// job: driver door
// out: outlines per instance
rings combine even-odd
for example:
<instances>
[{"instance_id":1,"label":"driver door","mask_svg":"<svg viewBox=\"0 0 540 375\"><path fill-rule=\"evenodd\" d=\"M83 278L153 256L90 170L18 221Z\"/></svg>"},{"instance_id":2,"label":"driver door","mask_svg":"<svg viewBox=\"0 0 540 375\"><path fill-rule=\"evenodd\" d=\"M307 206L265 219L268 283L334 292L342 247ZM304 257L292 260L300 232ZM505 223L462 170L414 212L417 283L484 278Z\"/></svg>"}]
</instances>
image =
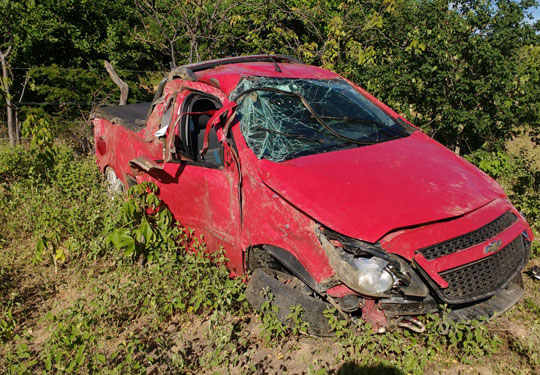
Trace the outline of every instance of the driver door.
<instances>
[{"instance_id":1,"label":"driver door","mask_svg":"<svg viewBox=\"0 0 540 375\"><path fill-rule=\"evenodd\" d=\"M242 262L241 251L235 251L239 244L240 223L239 190L239 176L238 169L232 158L229 148L218 141L216 130L212 128L208 136L209 141L208 150L203 156L200 151L203 147L207 123L213 112L221 107L224 99L222 92L215 88L198 82L183 82L184 85L193 85L193 91L181 92L175 98L174 112L167 121L172 121L176 126L170 128L174 135L171 160L165 164L163 170L152 170L139 178L153 180L160 187L160 197L166 203L177 220L185 227L193 228L195 233L203 236L208 250L213 251L223 246L233 268L241 272Z\"/></svg>"}]
</instances>

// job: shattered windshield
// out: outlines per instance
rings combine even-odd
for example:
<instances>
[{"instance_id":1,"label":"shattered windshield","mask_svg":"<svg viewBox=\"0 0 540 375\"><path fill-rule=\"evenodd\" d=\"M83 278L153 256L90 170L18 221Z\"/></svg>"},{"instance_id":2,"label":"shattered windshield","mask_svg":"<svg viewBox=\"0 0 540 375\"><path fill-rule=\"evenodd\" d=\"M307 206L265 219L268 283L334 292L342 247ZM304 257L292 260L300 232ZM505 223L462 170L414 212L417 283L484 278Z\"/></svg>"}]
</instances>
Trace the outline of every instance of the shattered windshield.
<instances>
[{"instance_id":1,"label":"shattered windshield","mask_svg":"<svg viewBox=\"0 0 540 375\"><path fill-rule=\"evenodd\" d=\"M391 117L342 79L304 79L261 77L245 77L231 94L231 98L239 103L237 111L242 132L248 145L260 159L266 159L277 162L303 156L371 144L405 136L409 133Z\"/></svg>"}]
</instances>

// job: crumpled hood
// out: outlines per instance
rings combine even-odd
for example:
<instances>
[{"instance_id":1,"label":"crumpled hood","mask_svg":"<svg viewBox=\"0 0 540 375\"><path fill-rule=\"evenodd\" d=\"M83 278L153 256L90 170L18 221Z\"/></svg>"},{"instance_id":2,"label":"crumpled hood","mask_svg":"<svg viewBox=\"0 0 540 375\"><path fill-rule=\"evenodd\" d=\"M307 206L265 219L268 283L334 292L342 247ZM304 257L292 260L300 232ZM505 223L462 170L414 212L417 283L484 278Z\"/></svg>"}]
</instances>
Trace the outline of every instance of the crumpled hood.
<instances>
[{"instance_id":1,"label":"crumpled hood","mask_svg":"<svg viewBox=\"0 0 540 375\"><path fill-rule=\"evenodd\" d=\"M316 220L341 234L371 242L375 242L392 230L459 216L478 208L498 197L505 197L504 191L494 180L479 170L424 134L418 131L407 137L373 145L303 157L279 163L263 160L259 160L259 174L265 184L292 204Z\"/></svg>"}]
</instances>

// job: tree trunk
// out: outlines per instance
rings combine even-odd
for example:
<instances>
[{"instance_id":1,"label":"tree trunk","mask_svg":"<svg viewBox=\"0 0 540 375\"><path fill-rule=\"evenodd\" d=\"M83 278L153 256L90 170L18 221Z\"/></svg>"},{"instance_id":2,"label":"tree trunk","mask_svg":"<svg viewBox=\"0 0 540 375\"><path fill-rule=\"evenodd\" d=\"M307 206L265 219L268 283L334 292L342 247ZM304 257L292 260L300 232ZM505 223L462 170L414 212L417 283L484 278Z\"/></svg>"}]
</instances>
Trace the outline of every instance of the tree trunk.
<instances>
[{"instance_id":1,"label":"tree trunk","mask_svg":"<svg viewBox=\"0 0 540 375\"><path fill-rule=\"evenodd\" d=\"M190 40L190 52L188 64L189 62L189 64L193 63L193 53L194 49L193 42L194 41Z\"/></svg>"},{"instance_id":2,"label":"tree trunk","mask_svg":"<svg viewBox=\"0 0 540 375\"><path fill-rule=\"evenodd\" d=\"M116 85L119 87L121 92L119 104L121 105L125 105L126 104L129 91L129 88L127 84L120 78L112 65L107 61L105 61L104 64L107 71Z\"/></svg>"},{"instance_id":3,"label":"tree trunk","mask_svg":"<svg viewBox=\"0 0 540 375\"><path fill-rule=\"evenodd\" d=\"M7 58L11 50L11 45L6 52L0 50L0 61L2 69L2 82L1 87L4 92L4 96L6 104L8 134L11 146L15 146L17 142L18 136L13 114L13 107L11 97L11 89L9 81L8 69L8 65Z\"/></svg>"},{"instance_id":4,"label":"tree trunk","mask_svg":"<svg viewBox=\"0 0 540 375\"><path fill-rule=\"evenodd\" d=\"M171 64L171 70L175 69L177 67L176 63L175 54L174 42L171 40L169 40L170 50L171 61L170 66Z\"/></svg>"},{"instance_id":5,"label":"tree trunk","mask_svg":"<svg viewBox=\"0 0 540 375\"><path fill-rule=\"evenodd\" d=\"M18 101L14 111L15 121L16 136L16 140L17 144L21 144L20 132L20 128L21 124L18 117L18 110L17 110L20 106L24 96L25 90L30 79L29 72L27 71L25 76L25 80L21 91L21 94Z\"/></svg>"},{"instance_id":6,"label":"tree trunk","mask_svg":"<svg viewBox=\"0 0 540 375\"><path fill-rule=\"evenodd\" d=\"M20 136L20 125L21 125L18 118L18 111L16 110L14 110L15 124L14 123L15 131L15 136L16 134L15 141L18 145L19 144L21 143Z\"/></svg>"}]
</instances>

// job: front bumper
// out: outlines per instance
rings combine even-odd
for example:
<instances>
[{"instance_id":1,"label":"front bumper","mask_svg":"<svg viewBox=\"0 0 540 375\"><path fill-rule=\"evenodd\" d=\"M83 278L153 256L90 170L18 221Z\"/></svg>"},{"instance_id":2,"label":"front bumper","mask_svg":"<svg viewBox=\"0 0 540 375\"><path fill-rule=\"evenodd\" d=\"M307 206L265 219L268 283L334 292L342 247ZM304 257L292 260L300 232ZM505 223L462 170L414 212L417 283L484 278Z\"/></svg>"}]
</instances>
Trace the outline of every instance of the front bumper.
<instances>
[{"instance_id":1,"label":"front bumper","mask_svg":"<svg viewBox=\"0 0 540 375\"><path fill-rule=\"evenodd\" d=\"M457 322L460 321L465 321L473 319L485 318L487 319L495 317L505 312L518 302L522 296L524 291L522 274L520 273L514 277L506 287L500 290L490 298L484 301L468 306L453 309L446 317L448 320Z\"/></svg>"},{"instance_id":2,"label":"front bumper","mask_svg":"<svg viewBox=\"0 0 540 375\"><path fill-rule=\"evenodd\" d=\"M407 293L407 289L400 285L384 296L364 295L365 301L375 300L374 311L379 316L378 321L386 320L390 322L401 318L440 312L442 304L452 311L449 320L465 320L473 318L488 318L503 313L519 300L523 292L521 281L521 273L529 258L531 242L530 228L508 201L499 201L482 210L448 222L436 223L413 229L398 232L381 241L382 248L390 254L407 255L415 273L421 277L421 283L429 287L429 293L415 295ZM345 251L354 253L359 249L354 249L358 241L338 238ZM342 277L344 271L333 265L339 278L347 285L347 280ZM326 252L329 245L322 240ZM373 311L369 310L367 316L373 316ZM478 222L488 223L479 227ZM385 319L380 319L383 312ZM365 306L361 312L366 313Z\"/></svg>"},{"instance_id":3,"label":"front bumper","mask_svg":"<svg viewBox=\"0 0 540 375\"><path fill-rule=\"evenodd\" d=\"M509 309L520 300L524 292L522 275L519 273L503 288L499 290L492 296L482 301L467 304L450 306L450 311L446 316L447 320L457 322L475 319L489 319L501 315ZM384 311L387 318L393 320L403 316L416 316L431 313L439 313L441 309L439 305L431 295L421 300L415 300L399 298L391 298L380 300L380 308Z\"/></svg>"}]
</instances>

